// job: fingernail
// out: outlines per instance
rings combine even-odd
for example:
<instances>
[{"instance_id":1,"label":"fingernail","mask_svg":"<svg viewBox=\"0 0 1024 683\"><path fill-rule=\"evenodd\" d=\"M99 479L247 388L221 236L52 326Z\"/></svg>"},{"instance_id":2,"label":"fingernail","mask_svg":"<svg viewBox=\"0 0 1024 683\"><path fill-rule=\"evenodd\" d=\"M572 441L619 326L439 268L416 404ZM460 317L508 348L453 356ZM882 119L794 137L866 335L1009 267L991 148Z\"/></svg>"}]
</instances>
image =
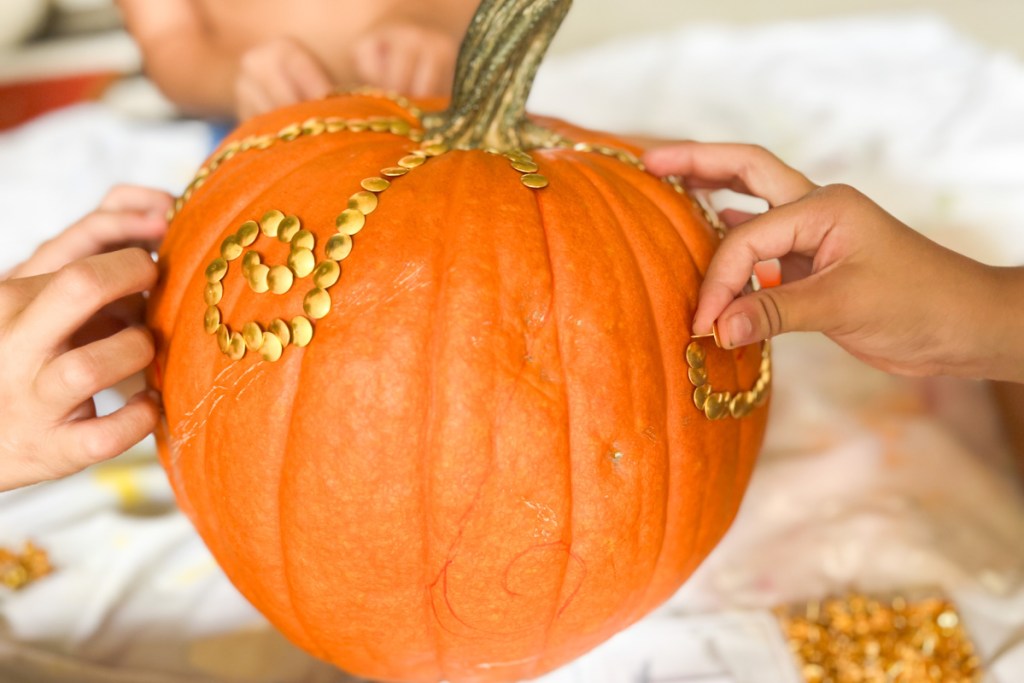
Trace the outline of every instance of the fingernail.
<instances>
[{"instance_id":1,"label":"fingernail","mask_svg":"<svg viewBox=\"0 0 1024 683\"><path fill-rule=\"evenodd\" d=\"M753 330L753 325L748 315L742 313L738 313L729 318L725 323L725 327L728 332L728 337L725 341L726 348L734 348L746 345L752 342Z\"/></svg>"},{"instance_id":2,"label":"fingernail","mask_svg":"<svg viewBox=\"0 0 1024 683\"><path fill-rule=\"evenodd\" d=\"M149 389L144 393L154 401L156 405L162 409L162 395L157 391L153 389Z\"/></svg>"}]
</instances>

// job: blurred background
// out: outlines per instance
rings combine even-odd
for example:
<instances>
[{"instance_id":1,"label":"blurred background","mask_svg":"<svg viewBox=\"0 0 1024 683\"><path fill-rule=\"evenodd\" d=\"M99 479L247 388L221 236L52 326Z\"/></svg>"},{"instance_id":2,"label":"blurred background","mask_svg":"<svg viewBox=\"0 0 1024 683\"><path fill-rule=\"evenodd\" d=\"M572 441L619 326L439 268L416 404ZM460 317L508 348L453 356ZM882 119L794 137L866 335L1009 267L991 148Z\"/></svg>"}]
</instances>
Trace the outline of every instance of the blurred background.
<instances>
[{"instance_id":1,"label":"blurred background","mask_svg":"<svg viewBox=\"0 0 1024 683\"><path fill-rule=\"evenodd\" d=\"M747 141L765 145L820 183L849 182L931 239L990 264L1021 265L1024 253L1024 0L715 0L577 0L535 85L530 109L603 130L671 138ZM817 335L785 335L775 342L772 417L759 465L735 525L711 558L656 618L645 621L544 683L697 680L719 683L794 683L798 679L771 608L853 591L902 596L924 588L954 598L994 683L1024 682L1024 492L986 385L950 379L912 380L873 371ZM340 679L281 641L233 589L179 512L148 443L134 454L60 482L0 497L0 543L15 544L30 536L51 551L59 572L23 592L0 594L0 681L310 683ZM113 183L130 182L181 192L218 138L209 124L179 118L140 74L139 52L120 26L113 0L0 0L0 271L30 254L35 245L93 208Z\"/></svg>"},{"instance_id":2,"label":"blurred background","mask_svg":"<svg viewBox=\"0 0 1024 683\"><path fill-rule=\"evenodd\" d=\"M713 21L747 24L770 21L851 16L868 14L922 12L933 13L945 18L963 32L995 48L1010 50L1024 57L1024 4L1018 0L773 0L769 2L746 2L742 0L722 0L714 2L700 2L692 0L637 0L629 3L619 0L574 0L574 10L561 34L557 49L568 50L586 46L625 34L661 30L690 22Z\"/></svg>"},{"instance_id":3,"label":"blurred background","mask_svg":"<svg viewBox=\"0 0 1024 683\"><path fill-rule=\"evenodd\" d=\"M134 74L141 68L139 54L121 28L114 0L4 0L0 5L0 127L6 127L39 111L74 100L95 97L111 84L110 75ZM887 14L933 14L956 27L958 31L996 51L1005 51L1024 57L1024 3L1017 0L780 0L773 2L752 3L741 0L725 0L713 3L688 0L641 0L633 3L619 0L576 0L572 11L555 44L554 54L562 54L634 35L702 22L724 22L741 25L794 20ZM154 92L138 84L115 91L121 106L145 112L167 112ZM26 82L48 80L46 87L24 88Z\"/></svg>"}]
</instances>

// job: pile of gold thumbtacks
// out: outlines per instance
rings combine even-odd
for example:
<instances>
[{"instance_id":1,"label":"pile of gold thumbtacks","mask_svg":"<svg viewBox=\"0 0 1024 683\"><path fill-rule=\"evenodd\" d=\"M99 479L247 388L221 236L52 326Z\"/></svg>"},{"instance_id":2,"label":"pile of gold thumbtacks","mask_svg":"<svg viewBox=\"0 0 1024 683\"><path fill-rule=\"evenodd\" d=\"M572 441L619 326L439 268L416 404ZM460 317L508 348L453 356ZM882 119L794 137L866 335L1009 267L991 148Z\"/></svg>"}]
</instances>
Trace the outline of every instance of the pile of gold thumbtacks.
<instances>
[{"instance_id":1,"label":"pile of gold thumbtacks","mask_svg":"<svg viewBox=\"0 0 1024 683\"><path fill-rule=\"evenodd\" d=\"M51 573L53 569L46 552L30 542L27 542L20 553L4 548L0 548L0 583L10 589L18 590Z\"/></svg>"},{"instance_id":2,"label":"pile of gold thumbtacks","mask_svg":"<svg viewBox=\"0 0 1024 683\"><path fill-rule=\"evenodd\" d=\"M900 596L885 600L858 595L812 602L802 606L776 609L776 614L805 680L810 683L974 683L981 680L981 663L953 604L943 598L929 597L913 601Z\"/></svg>"}]
</instances>

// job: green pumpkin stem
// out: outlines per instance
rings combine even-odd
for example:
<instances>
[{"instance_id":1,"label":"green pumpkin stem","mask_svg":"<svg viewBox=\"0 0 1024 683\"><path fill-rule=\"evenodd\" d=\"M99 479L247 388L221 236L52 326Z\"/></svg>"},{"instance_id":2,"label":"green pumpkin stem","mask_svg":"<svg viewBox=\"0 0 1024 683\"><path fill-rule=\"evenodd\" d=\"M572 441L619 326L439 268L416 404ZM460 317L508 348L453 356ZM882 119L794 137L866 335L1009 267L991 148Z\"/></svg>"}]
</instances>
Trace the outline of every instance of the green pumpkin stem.
<instances>
[{"instance_id":1,"label":"green pumpkin stem","mask_svg":"<svg viewBox=\"0 0 1024 683\"><path fill-rule=\"evenodd\" d=\"M526 113L526 104L538 69L557 31L571 7L572 0L482 0L460 49L450 107L436 119L436 124L428 129L428 138L445 142L453 149L494 149L502 152L539 146L546 133L529 122Z\"/></svg>"}]
</instances>

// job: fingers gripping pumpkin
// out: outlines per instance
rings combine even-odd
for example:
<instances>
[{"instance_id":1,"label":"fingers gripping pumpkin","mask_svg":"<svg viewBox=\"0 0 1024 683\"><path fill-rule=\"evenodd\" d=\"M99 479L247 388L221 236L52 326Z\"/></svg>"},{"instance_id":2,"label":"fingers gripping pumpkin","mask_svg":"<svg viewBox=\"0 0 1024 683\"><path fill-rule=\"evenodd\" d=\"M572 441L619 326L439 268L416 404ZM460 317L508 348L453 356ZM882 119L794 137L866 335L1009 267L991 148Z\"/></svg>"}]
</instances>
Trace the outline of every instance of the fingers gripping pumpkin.
<instances>
[{"instance_id":1,"label":"fingers gripping pumpkin","mask_svg":"<svg viewBox=\"0 0 1024 683\"><path fill-rule=\"evenodd\" d=\"M149 314L160 345L153 382L162 390L167 415L158 442L177 497L229 577L270 620L301 647L356 674L396 681L514 681L539 675L589 650L667 599L710 551L733 520L762 438L770 373L767 350L723 351L691 339L688 331L702 274L719 239L701 210L679 185L652 177L624 143L558 122L526 118L524 102L540 59L569 6L568 0L485 0L466 38L452 104L436 115L400 97L359 92L295 106L249 121L224 142L180 199L160 259L163 277Z\"/></svg>"}]
</instances>

